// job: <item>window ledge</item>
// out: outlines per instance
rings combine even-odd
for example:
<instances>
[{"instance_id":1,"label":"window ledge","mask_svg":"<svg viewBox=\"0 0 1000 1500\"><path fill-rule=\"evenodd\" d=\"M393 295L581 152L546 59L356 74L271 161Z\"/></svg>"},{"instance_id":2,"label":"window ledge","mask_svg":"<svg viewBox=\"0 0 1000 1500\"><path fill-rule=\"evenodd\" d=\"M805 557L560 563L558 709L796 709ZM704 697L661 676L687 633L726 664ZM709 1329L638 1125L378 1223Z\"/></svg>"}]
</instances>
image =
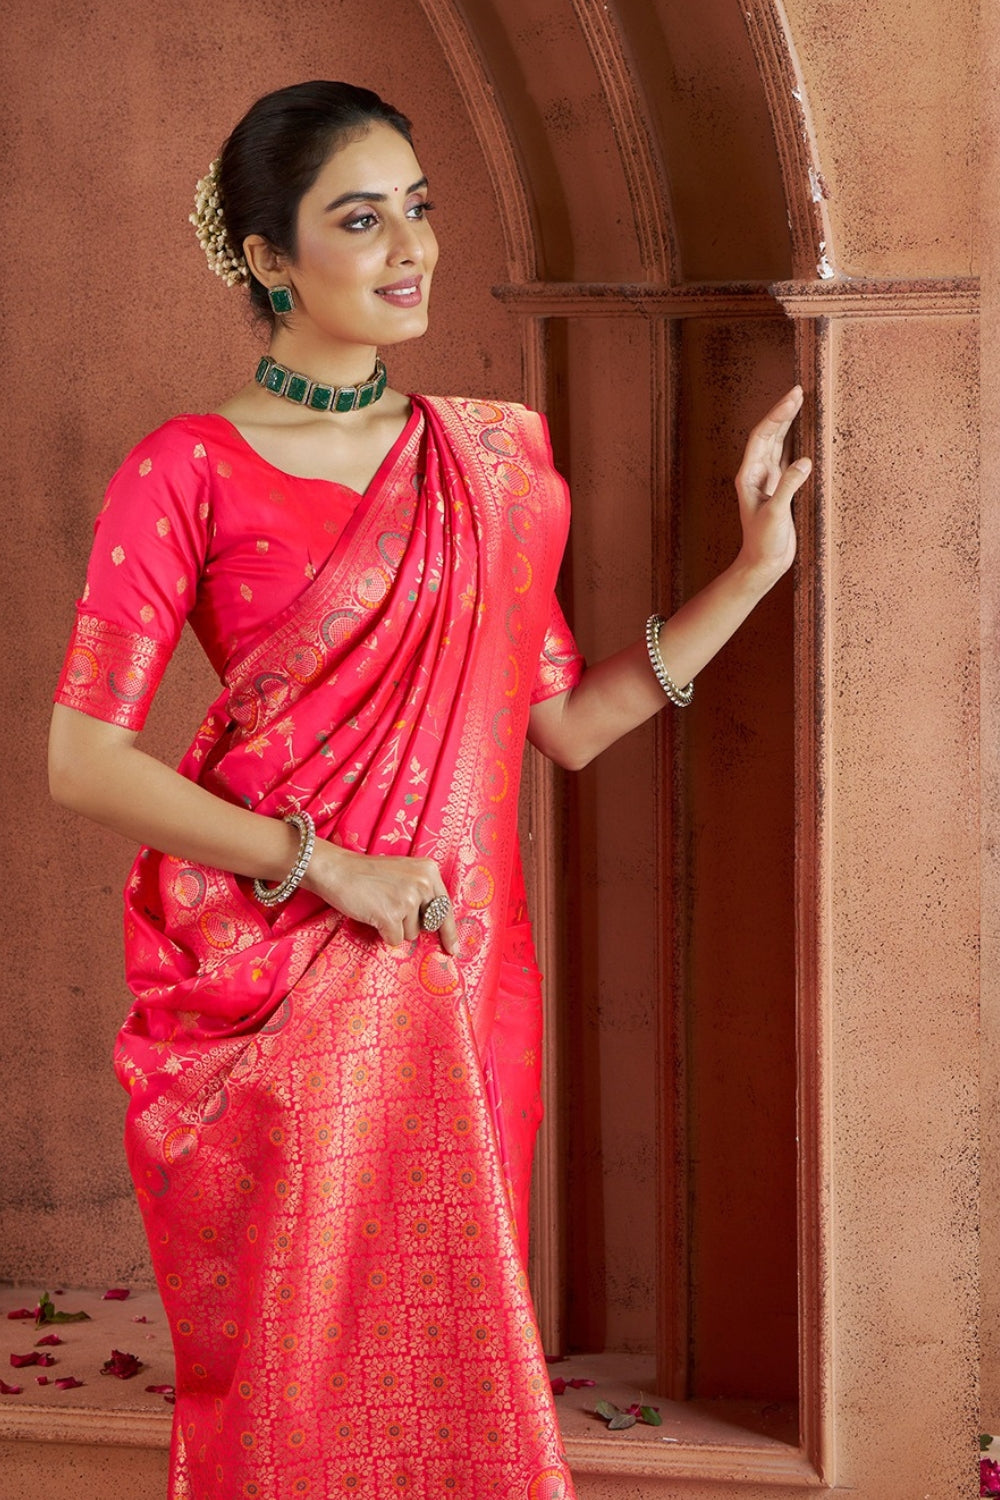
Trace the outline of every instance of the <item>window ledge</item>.
<instances>
[{"instance_id":1,"label":"window ledge","mask_svg":"<svg viewBox=\"0 0 1000 1500\"><path fill-rule=\"evenodd\" d=\"M675 1402L655 1395L655 1366L650 1356L604 1353L574 1356L551 1367L552 1377L595 1379L597 1386L567 1391L555 1399L567 1455L573 1473L646 1477L712 1479L733 1484L767 1484L800 1488L823 1488L822 1478L799 1446L795 1408L791 1405L746 1401L713 1401ZM597 1400L607 1400L624 1409L637 1401L657 1407L664 1422L659 1429L640 1423L625 1431L611 1432L593 1410Z\"/></svg>"},{"instance_id":2,"label":"window ledge","mask_svg":"<svg viewBox=\"0 0 1000 1500\"><path fill-rule=\"evenodd\" d=\"M86 1311L88 1322L55 1324L38 1329L31 1320L9 1320L5 1314L19 1307L34 1307L39 1297L38 1287L4 1287L0 1293L0 1374L7 1383L22 1386L22 1395L0 1396L0 1439L157 1448L169 1446L172 1409L163 1396L146 1392L146 1385L173 1383L173 1356L167 1321L156 1291L134 1291L126 1301L105 1301L100 1291L72 1289L52 1297L57 1307L67 1312ZM55 1357L54 1366L11 1368L9 1355L33 1352L39 1338L54 1332L64 1343L44 1350ZM101 1375L101 1367L115 1349L134 1354L144 1363L140 1373L126 1380ZM71 1375L84 1383L78 1389L59 1391L53 1381ZM38 1386L37 1377L46 1376L51 1384Z\"/></svg>"}]
</instances>

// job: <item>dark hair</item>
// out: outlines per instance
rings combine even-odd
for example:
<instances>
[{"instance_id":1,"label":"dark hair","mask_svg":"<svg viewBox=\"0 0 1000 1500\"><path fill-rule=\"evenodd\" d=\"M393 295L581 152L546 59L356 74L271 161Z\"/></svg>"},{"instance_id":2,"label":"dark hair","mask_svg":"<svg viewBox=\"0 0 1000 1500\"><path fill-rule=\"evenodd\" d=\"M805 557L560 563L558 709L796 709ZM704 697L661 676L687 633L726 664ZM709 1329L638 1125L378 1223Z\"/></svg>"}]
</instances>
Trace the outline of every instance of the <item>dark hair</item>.
<instances>
[{"instance_id":1,"label":"dark hair","mask_svg":"<svg viewBox=\"0 0 1000 1500\"><path fill-rule=\"evenodd\" d=\"M296 223L299 204L336 146L363 136L373 123L387 123L412 145L412 127L409 119L370 90L346 83L319 80L290 86L268 94L256 101L232 132L222 148L219 175L220 194L229 243L238 254L247 235L260 234L279 252L293 257L296 252ZM249 285L251 304L256 315L274 321L264 286L251 275Z\"/></svg>"}]
</instances>

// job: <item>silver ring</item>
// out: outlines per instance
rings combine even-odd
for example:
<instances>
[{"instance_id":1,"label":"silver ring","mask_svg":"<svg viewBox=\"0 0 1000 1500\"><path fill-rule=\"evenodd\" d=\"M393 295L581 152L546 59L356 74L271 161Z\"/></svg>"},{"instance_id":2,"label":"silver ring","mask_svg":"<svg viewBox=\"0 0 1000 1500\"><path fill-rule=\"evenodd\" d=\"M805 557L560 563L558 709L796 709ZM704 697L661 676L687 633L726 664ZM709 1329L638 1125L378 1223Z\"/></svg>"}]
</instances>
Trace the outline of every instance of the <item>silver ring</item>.
<instances>
[{"instance_id":1,"label":"silver ring","mask_svg":"<svg viewBox=\"0 0 1000 1500\"><path fill-rule=\"evenodd\" d=\"M421 912L420 923L423 930L429 933L437 932L452 911L452 905L449 898L445 895L438 895L428 902Z\"/></svg>"}]
</instances>

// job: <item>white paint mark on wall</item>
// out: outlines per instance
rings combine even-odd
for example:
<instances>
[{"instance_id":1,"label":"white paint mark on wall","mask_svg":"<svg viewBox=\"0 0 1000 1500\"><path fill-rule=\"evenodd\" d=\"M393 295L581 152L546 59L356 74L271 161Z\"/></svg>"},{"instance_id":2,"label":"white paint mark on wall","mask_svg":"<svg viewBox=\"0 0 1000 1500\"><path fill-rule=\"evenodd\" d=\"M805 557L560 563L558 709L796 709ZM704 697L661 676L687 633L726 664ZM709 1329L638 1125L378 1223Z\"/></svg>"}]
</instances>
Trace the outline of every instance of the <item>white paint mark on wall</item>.
<instances>
[{"instance_id":1,"label":"white paint mark on wall","mask_svg":"<svg viewBox=\"0 0 1000 1500\"><path fill-rule=\"evenodd\" d=\"M811 200L815 203L819 203L830 197L829 190L823 176L814 166L809 165L809 179Z\"/></svg>"}]
</instances>

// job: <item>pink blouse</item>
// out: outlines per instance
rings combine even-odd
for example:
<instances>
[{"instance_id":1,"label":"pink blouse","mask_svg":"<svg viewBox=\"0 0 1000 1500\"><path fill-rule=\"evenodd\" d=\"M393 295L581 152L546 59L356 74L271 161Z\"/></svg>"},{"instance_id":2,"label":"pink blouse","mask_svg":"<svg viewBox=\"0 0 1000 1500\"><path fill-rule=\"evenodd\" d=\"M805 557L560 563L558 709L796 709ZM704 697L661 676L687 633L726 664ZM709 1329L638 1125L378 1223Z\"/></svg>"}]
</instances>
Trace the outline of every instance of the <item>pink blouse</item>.
<instances>
[{"instance_id":1,"label":"pink blouse","mask_svg":"<svg viewBox=\"0 0 1000 1500\"><path fill-rule=\"evenodd\" d=\"M57 702L134 731L142 727L160 680L187 619L219 677L305 589L324 565L361 496L338 482L292 476L263 459L228 420L216 414L176 416L140 442L113 477L97 521L86 584L55 697ZM532 696L534 703L576 686L584 664L554 596ZM368 494L383 484L399 491L420 487L424 420L417 407L371 482Z\"/></svg>"}]
</instances>

